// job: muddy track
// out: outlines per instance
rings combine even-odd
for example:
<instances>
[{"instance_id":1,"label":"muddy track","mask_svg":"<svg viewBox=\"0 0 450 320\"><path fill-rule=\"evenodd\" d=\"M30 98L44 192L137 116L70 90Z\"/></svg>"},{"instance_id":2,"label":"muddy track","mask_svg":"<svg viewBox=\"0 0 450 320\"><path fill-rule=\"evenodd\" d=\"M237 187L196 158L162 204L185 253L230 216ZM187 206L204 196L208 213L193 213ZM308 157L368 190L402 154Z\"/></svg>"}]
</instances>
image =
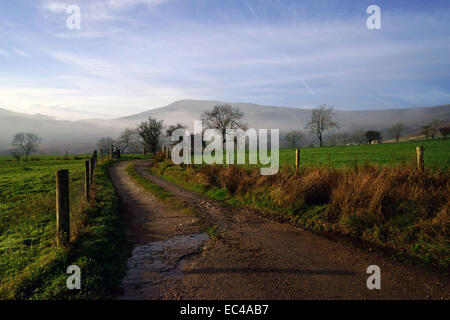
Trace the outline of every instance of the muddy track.
<instances>
[{"instance_id":1,"label":"muddy track","mask_svg":"<svg viewBox=\"0 0 450 320\"><path fill-rule=\"evenodd\" d=\"M397 262L366 251L320 237L290 225L267 220L244 210L224 206L203 196L193 193L149 173L149 161L136 161L136 169L141 175L164 188L197 212L202 218L184 215L169 208L149 193L138 187L124 171L129 162L115 164L110 169L111 178L118 192L130 237L136 242L132 257L128 260L128 272L123 281L125 292L121 299L450 299L450 278L438 273L429 272L414 266ZM365 284L369 275L365 272L370 265L378 265L381 270L381 290L369 290ZM211 241L201 230L202 221L219 227L222 236L217 240Z\"/></svg>"}]
</instances>

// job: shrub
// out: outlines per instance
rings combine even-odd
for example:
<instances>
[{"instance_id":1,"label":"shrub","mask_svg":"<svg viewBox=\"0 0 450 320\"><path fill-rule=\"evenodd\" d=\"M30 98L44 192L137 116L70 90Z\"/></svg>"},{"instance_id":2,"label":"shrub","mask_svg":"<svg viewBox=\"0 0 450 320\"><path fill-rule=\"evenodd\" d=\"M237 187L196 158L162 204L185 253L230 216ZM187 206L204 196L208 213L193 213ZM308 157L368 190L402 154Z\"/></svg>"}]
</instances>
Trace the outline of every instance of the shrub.
<instances>
[{"instance_id":1,"label":"shrub","mask_svg":"<svg viewBox=\"0 0 450 320\"><path fill-rule=\"evenodd\" d=\"M160 151L156 153L154 157L154 161L156 162L160 162L165 161L166 157L164 152Z\"/></svg>"}]
</instances>

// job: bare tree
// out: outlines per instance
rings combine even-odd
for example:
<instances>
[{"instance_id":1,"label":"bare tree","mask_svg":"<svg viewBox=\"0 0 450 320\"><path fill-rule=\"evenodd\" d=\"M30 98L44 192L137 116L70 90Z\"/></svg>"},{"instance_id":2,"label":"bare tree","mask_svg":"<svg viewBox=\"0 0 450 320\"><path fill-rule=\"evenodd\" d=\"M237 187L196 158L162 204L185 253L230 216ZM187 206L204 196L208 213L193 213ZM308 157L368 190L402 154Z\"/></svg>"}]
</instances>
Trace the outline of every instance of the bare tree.
<instances>
[{"instance_id":1,"label":"bare tree","mask_svg":"<svg viewBox=\"0 0 450 320\"><path fill-rule=\"evenodd\" d=\"M299 146L300 142L304 137L304 133L302 131L296 130L292 130L294 131L291 131L287 134L285 139L287 143L288 147L293 148L297 146Z\"/></svg>"},{"instance_id":2,"label":"bare tree","mask_svg":"<svg viewBox=\"0 0 450 320\"><path fill-rule=\"evenodd\" d=\"M115 144L116 143L114 139L110 137L103 137L98 140L97 144L96 144L98 149L103 150L106 152L109 152L110 148L110 146Z\"/></svg>"},{"instance_id":3,"label":"bare tree","mask_svg":"<svg viewBox=\"0 0 450 320\"><path fill-rule=\"evenodd\" d=\"M121 153L125 153L125 151L129 148L133 150L135 150L138 145L141 145L140 141L140 137L136 129L134 129L126 128L120 135L116 142L116 143L121 151Z\"/></svg>"},{"instance_id":4,"label":"bare tree","mask_svg":"<svg viewBox=\"0 0 450 320\"><path fill-rule=\"evenodd\" d=\"M443 124L443 122L442 120L434 119L429 123L430 131L430 135L433 140L439 129Z\"/></svg>"},{"instance_id":5,"label":"bare tree","mask_svg":"<svg viewBox=\"0 0 450 320\"><path fill-rule=\"evenodd\" d=\"M440 134L442 135L443 139L446 139L449 134L450 136L450 126L442 126L444 127L440 127L439 130Z\"/></svg>"},{"instance_id":6,"label":"bare tree","mask_svg":"<svg viewBox=\"0 0 450 320\"><path fill-rule=\"evenodd\" d=\"M38 150L39 143L43 140L39 136L33 133L18 133L14 136L12 144L15 148L12 152L13 156L17 157L19 155L25 155L27 161L30 154Z\"/></svg>"},{"instance_id":7,"label":"bare tree","mask_svg":"<svg viewBox=\"0 0 450 320\"><path fill-rule=\"evenodd\" d=\"M432 129L430 125L425 125L423 126L422 126L421 130L421 134L425 135L427 141L432 135Z\"/></svg>"},{"instance_id":8,"label":"bare tree","mask_svg":"<svg viewBox=\"0 0 450 320\"><path fill-rule=\"evenodd\" d=\"M323 145L323 136L325 132L330 130L334 128L339 128L339 124L332 120L333 112L332 106L322 105L317 108L312 110L311 121L307 123L306 128L319 139L321 148Z\"/></svg>"},{"instance_id":9,"label":"bare tree","mask_svg":"<svg viewBox=\"0 0 450 320\"><path fill-rule=\"evenodd\" d=\"M392 127L388 130L390 136L396 139L397 144L398 143L400 136L401 138L402 133L405 128L405 126L403 123L399 122L400 123L397 123Z\"/></svg>"},{"instance_id":10,"label":"bare tree","mask_svg":"<svg viewBox=\"0 0 450 320\"><path fill-rule=\"evenodd\" d=\"M146 146L148 146L151 152L155 154L160 144L160 140L164 132L164 128L163 121L158 121L150 117L147 121L143 122L139 125L137 129L139 134L144 142Z\"/></svg>"},{"instance_id":11,"label":"bare tree","mask_svg":"<svg viewBox=\"0 0 450 320\"><path fill-rule=\"evenodd\" d=\"M241 129L246 130L246 125L242 121L244 114L239 108L236 108L229 105L219 105L221 106L216 106L210 111L204 111L201 116L201 119L205 128L218 130L222 135L225 143L226 137L226 129Z\"/></svg>"}]
</instances>

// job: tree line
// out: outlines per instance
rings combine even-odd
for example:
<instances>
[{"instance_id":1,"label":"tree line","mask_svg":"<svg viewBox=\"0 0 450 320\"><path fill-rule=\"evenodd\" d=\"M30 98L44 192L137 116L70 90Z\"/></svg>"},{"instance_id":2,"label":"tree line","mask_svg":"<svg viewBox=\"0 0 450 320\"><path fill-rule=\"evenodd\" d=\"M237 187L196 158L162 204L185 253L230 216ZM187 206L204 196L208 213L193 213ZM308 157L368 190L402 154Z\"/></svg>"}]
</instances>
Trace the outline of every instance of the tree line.
<instances>
[{"instance_id":1,"label":"tree line","mask_svg":"<svg viewBox=\"0 0 450 320\"><path fill-rule=\"evenodd\" d=\"M113 145L120 150L121 154L129 152L133 153L140 152L144 149L146 151L154 154L164 145L172 145L179 141L171 141L171 137L174 131L178 129L186 129L185 125L178 123L166 126L163 120L158 120L149 116L149 119L140 123L136 128L130 128L126 129L120 134L119 138L115 140L110 137L103 137L97 143L97 147L101 150L109 150L110 146ZM201 115L201 119L203 123L203 129L214 129L221 133L225 137L226 129L241 129L245 130L248 127L242 121L244 113L238 108L226 104L224 105L217 105L210 110L204 111Z\"/></svg>"},{"instance_id":2,"label":"tree line","mask_svg":"<svg viewBox=\"0 0 450 320\"><path fill-rule=\"evenodd\" d=\"M168 145L178 142L169 141L173 132L178 129L187 129L183 124L178 123L166 126L163 121L149 117L149 119L140 123L137 127L124 129L116 140L108 136L100 138L96 145L98 149L108 152L113 145L120 153L140 153L144 150L155 154L163 144ZM322 105L312 110L310 120L306 123L305 129L317 139L320 147L326 145L345 145L381 142L383 138L381 131L357 129L351 133L345 132L326 135L332 130L341 128L339 124L334 118L333 107L326 105ZM226 129L239 129L246 130L247 126L243 121L244 114L239 108L227 104L214 106L211 110L202 111L201 118L204 129L215 129L225 137ZM33 133L18 133L13 137L11 155L19 160L23 155L27 161L31 154L37 151L42 140L39 136ZM445 140L450 134L450 127L440 120L433 120L429 123L422 126L421 133L428 139L435 139L439 133ZM292 130L285 135L285 145L292 148L302 146L306 135L302 130ZM398 142L407 127L400 121L387 130L388 135Z\"/></svg>"},{"instance_id":3,"label":"tree line","mask_svg":"<svg viewBox=\"0 0 450 320\"><path fill-rule=\"evenodd\" d=\"M319 145L321 148L325 143L330 146L341 145L353 145L379 143L384 139L381 131L370 129L372 130L355 129L352 133L346 132L331 134L325 137L328 132L334 129L340 129L339 123L333 119L333 107L326 105L322 105L317 108L312 110L311 118L305 127L310 133L318 139ZM443 121L439 120L432 120L431 122L423 126L420 133L428 139L434 139L439 132L441 137L445 139L450 135L450 126L445 126ZM285 137L286 146L293 148L302 145L307 135L302 130L291 130ZM404 123L398 122L387 130L388 136L398 142L407 128Z\"/></svg>"}]
</instances>

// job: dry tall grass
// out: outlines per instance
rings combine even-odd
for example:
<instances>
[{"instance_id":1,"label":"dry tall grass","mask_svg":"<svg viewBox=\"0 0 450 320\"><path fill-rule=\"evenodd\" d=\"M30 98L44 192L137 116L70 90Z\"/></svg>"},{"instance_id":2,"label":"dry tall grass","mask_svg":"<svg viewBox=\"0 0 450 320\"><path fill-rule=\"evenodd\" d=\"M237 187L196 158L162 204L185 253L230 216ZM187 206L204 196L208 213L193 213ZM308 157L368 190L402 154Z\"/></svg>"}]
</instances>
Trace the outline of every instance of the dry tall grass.
<instances>
[{"instance_id":1,"label":"dry tall grass","mask_svg":"<svg viewBox=\"0 0 450 320\"><path fill-rule=\"evenodd\" d=\"M208 188L214 187L226 189L231 198L242 199L244 203L284 210L294 215L298 221L307 224L313 221L312 225L330 231L334 231L408 253L424 261L448 267L450 255L450 172L441 170L420 172L413 166L390 167L364 164L351 169L341 170L329 168L315 168L303 169L296 173L291 168L283 167L278 174L271 176L260 176L258 168L250 169L238 166L223 167L216 165L209 165L187 170L183 179L189 179Z\"/></svg>"}]
</instances>

